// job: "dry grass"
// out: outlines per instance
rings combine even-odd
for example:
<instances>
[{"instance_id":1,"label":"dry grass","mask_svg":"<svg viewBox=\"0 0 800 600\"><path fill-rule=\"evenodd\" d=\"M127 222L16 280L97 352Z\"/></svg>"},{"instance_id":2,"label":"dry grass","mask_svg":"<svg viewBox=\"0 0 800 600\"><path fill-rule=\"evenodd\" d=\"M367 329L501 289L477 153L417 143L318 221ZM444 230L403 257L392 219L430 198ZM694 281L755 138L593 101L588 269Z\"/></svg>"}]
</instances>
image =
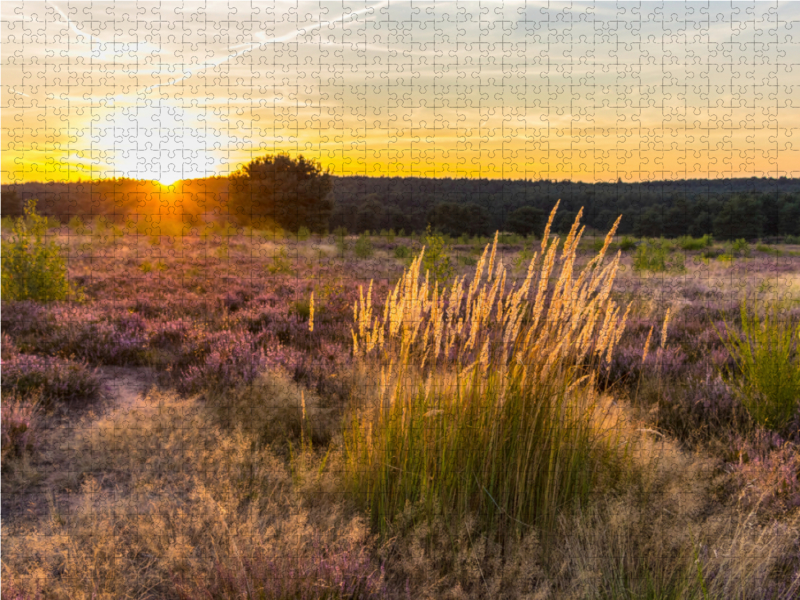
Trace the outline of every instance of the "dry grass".
<instances>
[{"instance_id":1,"label":"dry grass","mask_svg":"<svg viewBox=\"0 0 800 600\"><path fill-rule=\"evenodd\" d=\"M469 515L454 527L438 513L429 521L415 518L419 508L409 504L398 517L398 529L406 532L390 539L380 552L390 559L386 573L397 589L407 580L413 598L528 598L560 600L633 598L754 600L766 598L788 600L800 592L800 512L781 522L760 523L754 510L745 510L725 495L730 481L714 459L685 452L673 441L637 424L627 407L604 396L609 416L606 426L621 431L630 448L629 458L636 473L623 492L598 494L578 510L560 514L556 528L549 534L537 528L527 528L502 543L481 529L477 515ZM547 544L554 548L549 554L544 549Z\"/></svg>"},{"instance_id":2,"label":"dry grass","mask_svg":"<svg viewBox=\"0 0 800 600\"><path fill-rule=\"evenodd\" d=\"M77 431L61 449L71 468L51 483L49 513L44 517L3 522L3 594L20 593L25 598L44 592L48 598L90 599L206 597L210 590L218 590L222 597L258 597L258 589L272 589L263 569L284 582L287 598L296 590L324 592L327 584L336 598L334 582L316 582L324 568L309 573L308 581L292 580L291 569L300 574L305 565L320 565L323 560L353 570L374 588L380 582L379 567L362 554L369 549L369 534L362 519L344 509L344 503L336 501L331 473L338 461L334 452L323 465L311 452L300 453L289 465L241 429L223 428L197 398L183 399L167 392L152 392L145 401L151 407L128 411L118 410ZM364 589L359 597L373 597Z\"/></svg>"},{"instance_id":3,"label":"dry grass","mask_svg":"<svg viewBox=\"0 0 800 600\"><path fill-rule=\"evenodd\" d=\"M624 326L628 299L636 299L629 312L659 319L671 307L670 333L679 325L683 285L692 281L721 281L723 294L737 291L731 268L717 261L687 261L687 273L649 280L644 288L630 272L631 256L588 258L575 252L582 237L577 225L561 245L544 243L515 287L505 265L512 256L494 245L486 248L471 280L462 272L453 286L443 290L425 283L418 256L379 311L368 288L355 308L353 338L359 354L352 371L334 374L350 381L351 406L337 406L277 373L265 373L251 386L182 398L169 391L152 391L140 405L105 413L44 419L37 431L38 449L3 458L3 598L278 598L462 598L596 599L625 598L787 600L800 596L800 513L795 507L776 516L751 503L759 485L742 490L717 458L691 453L638 414L618 390L597 391L592 375L614 349ZM74 250L83 242L86 259L70 266L87 275L113 277L117 261L157 261L170 247L145 236L109 247L103 239L70 237ZM337 249L327 244L260 237L229 240L227 265L232 273L253 256L267 262L282 247L290 258L323 261ZM223 237L217 231L206 241L187 237L169 269L202 275ZM387 271L383 248L357 265ZM651 354L664 344L658 322L647 337ZM345 591L325 563L351 575ZM322 308L330 279L316 288L315 302Z\"/></svg>"},{"instance_id":4,"label":"dry grass","mask_svg":"<svg viewBox=\"0 0 800 600\"><path fill-rule=\"evenodd\" d=\"M487 523L501 522L511 531L524 524L551 529L560 510L588 498L604 468L616 469L622 454L613 435L598 435L593 424L602 419L594 389L597 364L610 356L627 320L610 295L620 255L604 264L605 254L615 231L610 232L600 253L578 273L574 274L576 250L582 234L578 216L559 254L557 244L546 242L554 209L543 238L540 256L533 256L521 288L506 287L506 270L497 257L497 235L490 254L488 244L467 290L464 277L455 281L447 294L419 281L424 248L384 303L383 319L372 316L372 285L354 308L353 346L355 355L369 355L378 349L389 363L381 366L380 395L377 404L354 416L345 438L351 486L370 508L372 522L384 532L406 503L424 500L429 520L436 505L456 523L475 511L484 515ZM488 256L488 279L482 280Z\"/></svg>"}]
</instances>

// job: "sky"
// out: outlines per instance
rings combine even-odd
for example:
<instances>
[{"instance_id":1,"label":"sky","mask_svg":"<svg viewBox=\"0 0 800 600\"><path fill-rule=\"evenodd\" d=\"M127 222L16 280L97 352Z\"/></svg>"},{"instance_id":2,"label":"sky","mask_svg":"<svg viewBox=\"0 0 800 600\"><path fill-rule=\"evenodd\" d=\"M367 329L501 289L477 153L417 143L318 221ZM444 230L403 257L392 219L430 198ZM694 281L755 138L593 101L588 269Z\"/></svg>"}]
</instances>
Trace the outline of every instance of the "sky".
<instances>
[{"instance_id":1,"label":"sky","mask_svg":"<svg viewBox=\"0 0 800 600\"><path fill-rule=\"evenodd\" d=\"M335 2L2 2L1 138L1 183L123 176L164 182L229 173L257 156L282 152L311 158L338 175L511 178L595 181L800 176L800 3L752 2L649 3L645 2Z\"/></svg>"}]
</instances>

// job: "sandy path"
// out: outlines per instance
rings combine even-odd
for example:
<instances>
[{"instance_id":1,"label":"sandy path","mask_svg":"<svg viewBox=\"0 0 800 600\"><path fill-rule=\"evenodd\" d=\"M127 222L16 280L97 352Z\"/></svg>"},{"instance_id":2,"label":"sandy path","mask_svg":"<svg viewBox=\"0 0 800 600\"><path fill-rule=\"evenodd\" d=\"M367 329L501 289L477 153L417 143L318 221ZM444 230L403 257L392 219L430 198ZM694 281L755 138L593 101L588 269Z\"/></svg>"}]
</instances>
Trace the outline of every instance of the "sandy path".
<instances>
[{"instance_id":1,"label":"sandy path","mask_svg":"<svg viewBox=\"0 0 800 600\"><path fill-rule=\"evenodd\" d=\"M147 367L121 367L106 366L98 368L98 372L108 391L108 410L125 410L146 408L145 397L147 393L156 383L156 372Z\"/></svg>"},{"instance_id":2,"label":"sandy path","mask_svg":"<svg viewBox=\"0 0 800 600\"><path fill-rule=\"evenodd\" d=\"M123 367L101 366L96 369L105 387L104 398L83 410L60 414L50 425L49 442L38 459L35 469L39 474L32 477L28 485L23 485L10 494L3 490L2 505L3 522L21 517L35 521L50 511L47 501L48 495L62 514L71 514L82 496L78 489L65 489L65 476L70 470L70 458L75 451L74 440L102 418L124 419L123 414L135 409L141 412L158 409L156 404L150 405L145 401L147 394L156 383L157 372L147 367Z\"/></svg>"}]
</instances>

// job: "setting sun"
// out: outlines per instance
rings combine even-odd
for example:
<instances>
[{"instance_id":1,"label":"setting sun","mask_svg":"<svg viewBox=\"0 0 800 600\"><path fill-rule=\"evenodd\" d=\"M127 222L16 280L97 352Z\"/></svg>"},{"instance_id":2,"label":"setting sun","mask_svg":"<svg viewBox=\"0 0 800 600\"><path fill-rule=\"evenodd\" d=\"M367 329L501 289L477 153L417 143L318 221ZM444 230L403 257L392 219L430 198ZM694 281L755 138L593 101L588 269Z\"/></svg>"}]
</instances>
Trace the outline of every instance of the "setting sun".
<instances>
[{"instance_id":1,"label":"setting sun","mask_svg":"<svg viewBox=\"0 0 800 600\"><path fill-rule=\"evenodd\" d=\"M83 155L95 170L111 176L158 181L166 186L182 179L201 178L214 173L215 161L206 149L214 145L203 130L192 126L197 122L188 113L173 103L162 102L156 105L149 103L111 107L78 139L90 148Z\"/></svg>"}]
</instances>

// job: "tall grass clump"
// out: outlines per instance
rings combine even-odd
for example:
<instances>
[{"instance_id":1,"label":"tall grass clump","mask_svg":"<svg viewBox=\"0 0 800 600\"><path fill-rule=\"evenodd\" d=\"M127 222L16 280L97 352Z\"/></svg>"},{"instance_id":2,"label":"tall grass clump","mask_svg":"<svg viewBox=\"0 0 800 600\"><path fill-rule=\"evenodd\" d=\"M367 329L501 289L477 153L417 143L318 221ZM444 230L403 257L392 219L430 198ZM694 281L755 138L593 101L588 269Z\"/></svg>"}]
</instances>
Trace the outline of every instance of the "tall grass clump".
<instances>
[{"instance_id":1,"label":"tall grass clump","mask_svg":"<svg viewBox=\"0 0 800 600\"><path fill-rule=\"evenodd\" d=\"M49 219L36 213L36 200L29 200L24 208L25 218L18 218L14 224L10 241L2 240L2 277L1 292L4 300L21 300L50 301L65 300L71 294L81 297L80 290L71 285L67 276L67 267L59 246L54 240L45 241Z\"/></svg>"},{"instance_id":2,"label":"tall grass clump","mask_svg":"<svg viewBox=\"0 0 800 600\"><path fill-rule=\"evenodd\" d=\"M506 286L506 268L496 259L497 241L484 249L471 282L465 289L465 277L457 278L448 291L420 283L424 246L385 301L382 318L373 317L372 288L354 306L356 329L352 331L354 354L367 368L374 367L379 388L374 403L354 412L345 432L346 472L351 488L369 507L373 525L383 533L407 504L423 507L420 516L432 519L439 510L447 521L456 524L471 515L480 515L488 529L500 534L522 525L552 526L559 511L588 499L605 467L613 465L618 440L604 427L594 385L599 361L608 360L623 331L627 314L609 297L621 256L604 262L618 219L599 254L574 278L576 250L584 228L579 229L580 212L559 255L557 244L548 242L556 204L546 228L540 251L531 260L522 287ZM382 356L381 364L370 360Z\"/></svg>"},{"instance_id":3,"label":"tall grass clump","mask_svg":"<svg viewBox=\"0 0 800 600\"><path fill-rule=\"evenodd\" d=\"M800 323L791 323L784 315L788 313L784 305L774 302L764 308L762 317L756 305L749 311L743 299L740 308L742 328L741 334L725 321L725 335L719 335L736 363L736 374L730 379L747 411L757 423L772 430L782 431L792 419L800 404Z\"/></svg>"}]
</instances>

